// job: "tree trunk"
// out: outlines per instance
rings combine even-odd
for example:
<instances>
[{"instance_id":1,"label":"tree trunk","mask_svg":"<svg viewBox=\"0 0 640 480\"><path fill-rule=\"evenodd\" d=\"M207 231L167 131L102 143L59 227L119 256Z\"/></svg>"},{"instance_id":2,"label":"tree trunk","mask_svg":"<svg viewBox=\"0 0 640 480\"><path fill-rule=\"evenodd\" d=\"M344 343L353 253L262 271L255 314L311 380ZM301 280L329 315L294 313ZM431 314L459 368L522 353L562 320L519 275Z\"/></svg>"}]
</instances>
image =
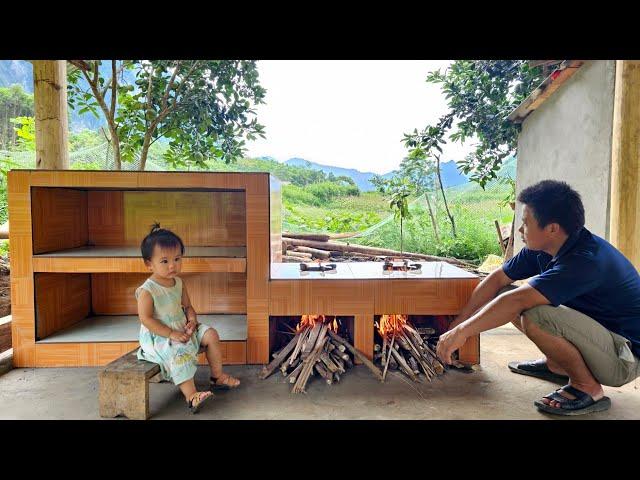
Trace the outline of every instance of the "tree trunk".
<instances>
[{"instance_id":1,"label":"tree trunk","mask_svg":"<svg viewBox=\"0 0 640 480\"><path fill-rule=\"evenodd\" d=\"M66 60L34 60L33 65L35 122L36 144L36 169L51 169L56 170L69 168L68 147L67 87L66 70Z\"/></svg>"},{"instance_id":2,"label":"tree trunk","mask_svg":"<svg viewBox=\"0 0 640 480\"><path fill-rule=\"evenodd\" d=\"M437 164L437 170L436 168L437 175L445 206L446 211L451 223L453 236L455 238L457 237L456 232L455 223L454 219L449 210L447 201L446 196L442 182L441 176L440 165L440 160L439 156L436 156Z\"/></svg>"},{"instance_id":3,"label":"tree trunk","mask_svg":"<svg viewBox=\"0 0 640 480\"><path fill-rule=\"evenodd\" d=\"M400 249L401 255L402 257L403 247L403 218L401 214L400 219Z\"/></svg>"},{"instance_id":4,"label":"tree trunk","mask_svg":"<svg viewBox=\"0 0 640 480\"><path fill-rule=\"evenodd\" d=\"M431 219L434 232L435 240L439 243L440 241L438 231L437 224L432 208L431 203L429 199L428 191L426 192L425 193L425 198L429 213Z\"/></svg>"},{"instance_id":5,"label":"tree trunk","mask_svg":"<svg viewBox=\"0 0 640 480\"><path fill-rule=\"evenodd\" d=\"M143 145L140 156L140 163L139 170L141 171L145 170L147 157L151 142L151 133L153 132L148 130L145 136Z\"/></svg>"}]
</instances>

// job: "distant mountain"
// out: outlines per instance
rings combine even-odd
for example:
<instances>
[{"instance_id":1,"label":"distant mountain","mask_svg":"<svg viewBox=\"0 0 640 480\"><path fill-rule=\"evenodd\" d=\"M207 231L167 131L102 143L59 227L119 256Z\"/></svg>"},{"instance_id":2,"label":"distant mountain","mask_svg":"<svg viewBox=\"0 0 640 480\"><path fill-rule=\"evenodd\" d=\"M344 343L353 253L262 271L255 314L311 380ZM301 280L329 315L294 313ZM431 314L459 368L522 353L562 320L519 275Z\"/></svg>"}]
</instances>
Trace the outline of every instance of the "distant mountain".
<instances>
[{"instance_id":1,"label":"distant mountain","mask_svg":"<svg viewBox=\"0 0 640 480\"><path fill-rule=\"evenodd\" d=\"M356 169L351 169L320 164L306 160L302 158L294 157L284 162L285 164L293 166L306 167L311 169L320 170L327 174L332 173L337 176L347 176L352 178L361 191L370 191L376 189L370 181L375 174L371 172L361 172ZM467 177L460 173L457 169L455 161L452 160L447 162L441 163L441 169L443 185L447 187L463 184L468 182ZM382 175L383 178L390 178L395 174L395 170Z\"/></svg>"},{"instance_id":2,"label":"distant mountain","mask_svg":"<svg viewBox=\"0 0 640 480\"><path fill-rule=\"evenodd\" d=\"M0 86L5 87L14 84L20 84L26 92L33 93L32 66L29 62L21 60L2 60L0 63Z\"/></svg>"}]
</instances>

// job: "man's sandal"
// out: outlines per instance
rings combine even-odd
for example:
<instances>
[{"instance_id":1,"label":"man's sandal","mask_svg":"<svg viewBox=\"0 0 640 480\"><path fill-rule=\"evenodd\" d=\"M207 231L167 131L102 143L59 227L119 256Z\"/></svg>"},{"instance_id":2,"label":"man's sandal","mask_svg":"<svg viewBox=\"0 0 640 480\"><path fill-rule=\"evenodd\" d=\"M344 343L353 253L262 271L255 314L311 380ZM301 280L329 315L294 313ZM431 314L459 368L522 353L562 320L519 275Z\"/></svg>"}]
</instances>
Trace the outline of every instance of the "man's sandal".
<instances>
[{"instance_id":1,"label":"man's sandal","mask_svg":"<svg viewBox=\"0 0 640 480\"><path fill-rule=\"evenodd\" d=\"M210 390L228 390L236 388L240 385L240 381L228 374L224 373L219 377L210 377ZM222 382L218 381L222 378Z\"/></svg>"},{"instance_id":2,"label":"man's sandal","mask_svg":"<svg viewBox=\"0 0 640 480\"><path fill-rule=\"evenodd\" d=\"M192 414L194 414L198 412L203 404L208 400L215 397L210 391L204 391L202 392L196 392L191 398L188 402L188 406Z\"/></svg>"},{"instance_id":3,"label":"man's sandal","mask_svg":"<svg viewBox=\"0 0 640 480\"><path fill-rule=\"evenodd\" d=\"M533 361L525 361L521 362L515 361L508 364L510 370L515 373L531 376L539 378L560 384L566 384L570 380L568 376L555 373L548 368L546 361L542 360L535 360Z\"/></svg>"},{"instance_id":4,"label":"man's sandal","mask_svg":"<svg viewBox=\"0 0 640 480\"><path fill-rule=\"evenodd\" d=\"M581 391L570 385L565 386L543 397L559 403L559 407L555 407L546 404L540 400L536 400L534 404L538 409L547 413L566 416L570 416L579 415L602 411L609 409L611 405L610 398L605 396L597 401L585 392ZM560 394L562 390L576 397L575 399L570 399Z\"/></svg>"}]
</instances>

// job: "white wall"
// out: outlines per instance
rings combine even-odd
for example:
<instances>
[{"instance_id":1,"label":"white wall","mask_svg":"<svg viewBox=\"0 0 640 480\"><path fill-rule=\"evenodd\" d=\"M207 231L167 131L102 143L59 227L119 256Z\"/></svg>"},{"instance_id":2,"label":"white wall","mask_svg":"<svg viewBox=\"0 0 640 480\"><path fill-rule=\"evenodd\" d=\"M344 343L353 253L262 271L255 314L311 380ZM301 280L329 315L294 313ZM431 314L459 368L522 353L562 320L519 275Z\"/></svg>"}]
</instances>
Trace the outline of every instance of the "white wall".
<instances>
[{"instance_id":1,"label":"white wall","mask_svg":"<svg viewBox=\"0 0 640 480\"><path fill-rule=\"evenodd\" d=\"M541 180L552 179L565 181L580 193L585 209L586 227L594 233L608 239L610 175L615 69L615 61L600 61L588 61L537 109L525 119L518 143L517 166L517 192ZM521 204L516 204L516 216L515 253L524 247L517 229L521 224Z\"/></svg>"}]
</instances>

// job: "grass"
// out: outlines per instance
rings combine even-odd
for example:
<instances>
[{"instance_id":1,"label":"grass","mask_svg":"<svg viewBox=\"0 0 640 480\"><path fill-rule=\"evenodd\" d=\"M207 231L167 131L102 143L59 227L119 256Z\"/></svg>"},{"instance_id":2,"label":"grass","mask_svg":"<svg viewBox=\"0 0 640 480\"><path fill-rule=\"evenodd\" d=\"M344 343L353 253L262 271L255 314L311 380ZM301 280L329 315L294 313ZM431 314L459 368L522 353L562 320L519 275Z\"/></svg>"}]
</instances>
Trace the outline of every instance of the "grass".
<instances>
[{"instance_id":1,"label":"grass","mask_svg":"<svg viewBox=\"0 0 640 480\"><path fill-rule=\"evenodd\" d=\"M447 199L456 224L456 234L454 238L441 196L435 204L437 226L440 239L436 239L424 199L413 202L410 208L411 217L404 222L403 250L431 255L450 256L479 263L490 254L501 255L494 224L496 219L502 224L510 224L514 212L508 207L498 206L506 194L506 187L497 185L485 191L475 184L449 188ZM283 230L305 232L341 232L363 231L392 214L384 197L376 192L366 192L357 197L339 197L321 206L293 204L285 202ZM399 221L392 220L363 236L352 238L350 242L363 245L400 250L400 234ZM344 228L336 221L327 221L332 218L364 216L370 214L370 222L353 222Z\"/></svg>"}]
</instances>

